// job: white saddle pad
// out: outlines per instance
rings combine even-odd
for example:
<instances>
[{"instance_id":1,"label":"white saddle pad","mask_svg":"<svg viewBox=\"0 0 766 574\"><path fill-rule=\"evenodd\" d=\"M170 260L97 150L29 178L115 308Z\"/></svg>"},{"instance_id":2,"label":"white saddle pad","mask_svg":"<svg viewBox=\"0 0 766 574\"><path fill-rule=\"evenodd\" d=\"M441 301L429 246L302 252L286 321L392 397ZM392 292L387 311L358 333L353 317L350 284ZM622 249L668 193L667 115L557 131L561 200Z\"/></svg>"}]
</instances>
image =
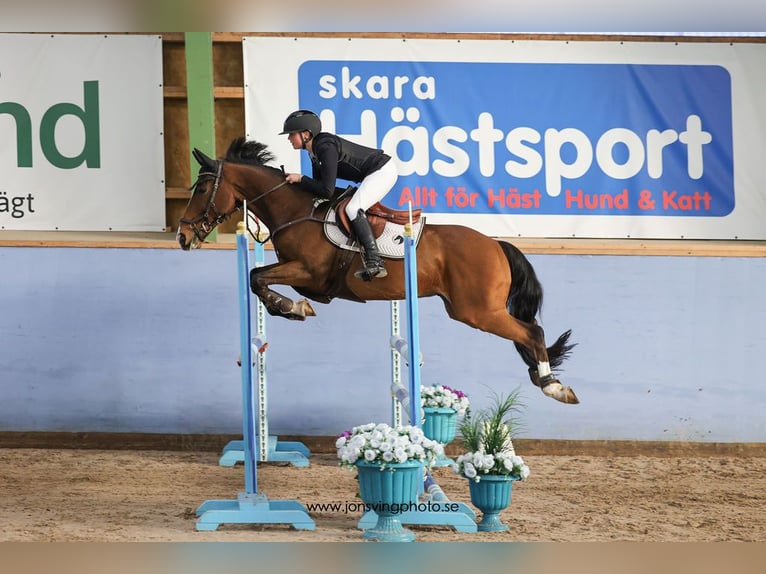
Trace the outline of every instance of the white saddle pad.
<instances>
[{"instance_id":1,"label":"white saddle pad","mask_svg":"<svg viewBox=\"0 0 766 574\"><path fill-rule=\"evenodd\" d=\"M387 221L382 234L376 241L381 256L396 259L404 258L404 226ZM336 219L335 209L330 208L326 216L324 226L324 231L328 240L340 248L353 251L360 252L359 243L353 238L347 237L335 223ZM413 226L413 234L415 245L418 244L426 218L422 216Z\"/></svg>"}]
</instances>

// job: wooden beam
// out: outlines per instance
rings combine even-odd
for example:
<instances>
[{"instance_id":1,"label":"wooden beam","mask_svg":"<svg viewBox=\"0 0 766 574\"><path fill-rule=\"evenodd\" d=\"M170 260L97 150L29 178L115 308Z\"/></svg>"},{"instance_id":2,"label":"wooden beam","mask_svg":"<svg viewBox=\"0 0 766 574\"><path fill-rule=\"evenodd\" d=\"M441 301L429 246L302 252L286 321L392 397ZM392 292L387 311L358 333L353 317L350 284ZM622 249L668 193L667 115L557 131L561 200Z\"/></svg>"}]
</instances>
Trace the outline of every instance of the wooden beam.
<instances>
[{"instance_id":1,"label":"wooden beam","mask_svg":"<svg viewBox=\"0 0 766 574\"><path fill-rule=\"evenodd\" d=\"M191 154L196 147L211 157L216 157L215 140L215 121L213 52L212 32L185 32L188 122L190 165L190 182L197 180L198 164ZM214 230L208 237L208 241L215 241L218 230Z\"/></svg>"},{"instance_id":2,"label":"wooden beam","mask_svg":"<svg viewBox=\"0 0 766 574\"><path fill-rule=\"evenodd\" d=\"M244 88L239 86L217 86L213 88L213 94L215 99L244 99ZM163 96L167 99L187 99L187 89L181 86L165 86L163 90Z\"/></svg>"}]
</instances>

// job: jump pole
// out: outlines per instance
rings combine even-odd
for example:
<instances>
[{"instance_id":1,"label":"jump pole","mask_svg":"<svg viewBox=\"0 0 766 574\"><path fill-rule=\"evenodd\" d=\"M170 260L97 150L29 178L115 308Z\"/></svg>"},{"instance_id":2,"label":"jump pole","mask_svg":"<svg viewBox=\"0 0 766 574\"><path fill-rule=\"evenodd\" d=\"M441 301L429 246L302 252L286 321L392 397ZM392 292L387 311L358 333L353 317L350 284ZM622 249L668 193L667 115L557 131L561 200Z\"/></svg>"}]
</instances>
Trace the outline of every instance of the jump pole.
<instances>
[{"instance_id":1,"label":"jump pole","mask_svg":"<svg viewBox=\"0 0 766 574\"><path fill-rule=\"evenodd\" d=\"M258 450L256 446L256 429L258 425L258 408L253 390L253 359L252 328L250 318L250 291L248 283L249 272L248 249L248 241L245 223L239 223L237 229L237 250L239 289L241 369L243 416L243 454L245 470L245 491L238 493L237 500L209 500L201 504L196 511L198 518L196 525L198 531L215 531L221 523L252 524L289 524L300 530L315 530L315 524L308 514L306 508L296 500L269 500L265 493L258 491L257 474Z\"/></svg>"},{"instance_id":2,"label":"jump pole","mask_svg":"<svg viewBox=\"0 0 766 574\"><path fill-rule=\"evenodd\" d=\"M269 435L266 357L266 352L268 345L266 334L266 311L261 301L257 299L255 305L255 315L256 335L252 340L252 352L255 356L255 371L258 417L258 443L257 450L259 462L288 462L297 467L305 467L309 466L310 451L303 443L295 441L280 441L275 435ZM223 449L219 462L220 466L232 466L245 460L245 446L243 440L231 440ZM262 243L255 241L254 245L255 267L261 267L265 265L265 250ZM247 218L246 204L243 209ZM240 357L243 370L245 364ZM247 320L251 321L249 313ZM246 221L243 226L248 227Z\"/></svg>"},{"instance_id":3,"label":"jump pole","mask_svg":"<svg viewBox=\"0 0 766 574\"><path fill-rule=\"evenodd\" d=\"M392 305L392 323L391 348L407 360L408 366L408 385L409 404L407 409L411 425L420 427L421 392L419 320L416 247L412 232L412 208L410 203L410 222L405 225L404 238L405 297L405 308L407 319L407 340L402 344L398 333L394 334L394 329L398 330L398 318L399 308ZM476 514L464 503L448 501L419 500L417 510L409 510L399 514L400 522L407 525L441 525L452 526L457 532L477 532ZM371 510L363 515L356 526L361 529L373 528L377 523L377 515ZM422 482L418 489L418 499L423 492ZM396 382L395 371L392 380L392 391ZM396 424L396 406L394 406L394 423ZM392 366L399 364L392 357Z\"/></svg>"}]
</instances>

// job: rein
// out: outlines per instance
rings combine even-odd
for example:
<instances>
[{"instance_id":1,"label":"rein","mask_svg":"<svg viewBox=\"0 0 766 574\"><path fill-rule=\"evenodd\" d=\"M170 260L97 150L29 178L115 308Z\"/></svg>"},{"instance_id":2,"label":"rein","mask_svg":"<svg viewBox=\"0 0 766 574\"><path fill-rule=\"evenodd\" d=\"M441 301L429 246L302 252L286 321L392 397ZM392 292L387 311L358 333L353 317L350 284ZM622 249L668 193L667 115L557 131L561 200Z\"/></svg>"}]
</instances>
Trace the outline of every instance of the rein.
<instances>
[{"instance_id":1,"label":"rein","mask_svg":"<svg viewBox=\"0 0 766 574\"><path fill-rule=\"evenodd\" d=\"M312 221L320 223L324 223L324 219L319 218L314 215L318 205L325 200L313 202L312 208L309 214L294 220L291 220L283 224L278 226L274 230L269 230L269 234L262 240L260 238L260 219L256 217L256 230L255 234L247 227L248 231L253 239L260 244L264 244L271 240L273 244L273 238L281 231L297 223L305 221ZM271 193L282 187L288 183L285 179L283 181L251 200L252 203L264 198ZM284 174L284 167L282 171Z\"/></svg>"},{"instance_id":2,"label":"rein","mask_svg":"<svg viewBox=\"0 0 766 574\"><path fill-rule=\"evenodd\" d=\"M261 243L264 243L271 239L273 243L273 238L278 233L294 224L306 221L311 221L320 223L324 223L324 219L315 216L316 209L320 204L325 202L326 200L313 202L311 211L308 215L289 221L277 227L273 230L270 230L269 236Z\"/></svg>"}]
</instances>

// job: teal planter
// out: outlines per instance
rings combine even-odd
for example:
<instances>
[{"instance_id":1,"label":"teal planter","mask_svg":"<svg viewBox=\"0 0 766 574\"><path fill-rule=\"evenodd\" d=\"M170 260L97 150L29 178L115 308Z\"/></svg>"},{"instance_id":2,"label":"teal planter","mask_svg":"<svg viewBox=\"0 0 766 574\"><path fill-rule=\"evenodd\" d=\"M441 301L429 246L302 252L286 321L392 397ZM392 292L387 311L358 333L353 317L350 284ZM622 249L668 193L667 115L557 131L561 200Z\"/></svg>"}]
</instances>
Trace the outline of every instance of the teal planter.
<instances>
[{"instance_id":1,"label":"teal planter","mask_svg":"<svg viewBox=\"0 0 766 574\"><path fill-rule=\"evenodd\" d=\"M440 443L445 446L455 438L456 434L458 414L453 408L433 407L423 407L424 417L422 428L424 435L430 439ZM442 467L451 465L453 461L442 454L433 465L435 467Z\"/></svg>"},{"instance_id":2,"label":"teal planter","mask_svg":"<svg viewBox=\"0 0 766 574\"><path fill-rule=\"evenodd\" d=\"M415 539L415 534L401 525L400 515L417 503L418 485L423 479L423 469L420 461L409 461L404 463L387 464L383 471L378 463L356 462L361 499L369 510L374 511L378 518L375 526L364 531L363 538L367 540L375 540L383 542L407 542Z\"/></svg>"},{"instance_id":3,"label":"teal planter","mask_svg":"<svg viewBox=\"0 0 766 574\"><path fill-rule=\"evenodd\" d=\"M429 407L425 407L423 410L425 416L422 426L423 433L428 438L444 445L454 440L456 433L458 414L453 408Z\"/></svg>"},{"instance_id":4,"label":"teal planter","mask_svg":"<svg viewBox=\"0 0 766 574\"><path fill-rule=\"evenodd\" d=\"M512 492L512 483L518 479L505 475L480 475L481 479L477 482L473 479L469 479L469 491L472 504L482 512L483 516L477 527L478 531L493 532L500 532L507 531L508 527L499 519L499 513L510 505Z\"/></svg>"}]
</instances>

